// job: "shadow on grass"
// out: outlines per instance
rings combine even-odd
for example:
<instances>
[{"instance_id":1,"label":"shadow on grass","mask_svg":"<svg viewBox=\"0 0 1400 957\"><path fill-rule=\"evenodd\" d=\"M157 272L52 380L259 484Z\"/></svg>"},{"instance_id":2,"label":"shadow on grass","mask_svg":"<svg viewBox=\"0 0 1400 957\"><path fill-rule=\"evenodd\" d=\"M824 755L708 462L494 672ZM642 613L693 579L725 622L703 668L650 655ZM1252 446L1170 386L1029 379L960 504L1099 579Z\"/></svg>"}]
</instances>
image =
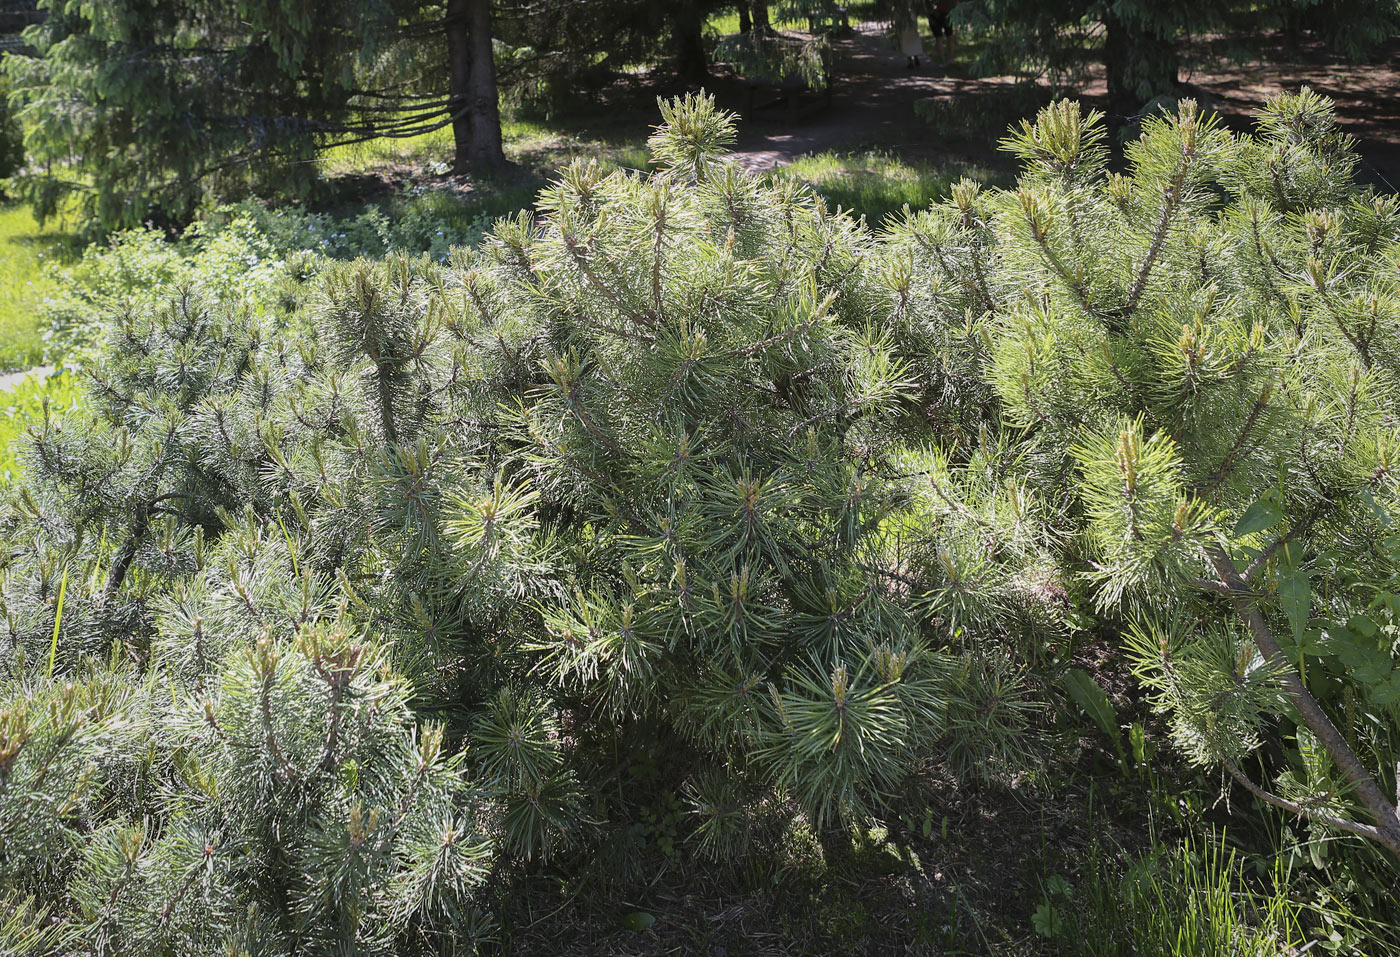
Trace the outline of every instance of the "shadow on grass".
<instances>
[{"instance_id":1,"label":"shadow on grass","mask_svg":"<svg viewBox=\"0 0 1400 957\"><path fill-rule=\"evenodd\" d=\"M840 207L865 217L869 226L878 227L907 207L919 211L947 197L952 185L965 176L988 186L1009 185L1009 177L975 164L955 160L941 161L906 159L878 150L844 152L827 152L800 157L792 163L777 170L777 174L803 182L825 198L832 207Z\"/></svg>"},{"instance_id":2,"label":"shadow on grass","mask_svg":"<svg viewBox=\"0 0 1400 957\"><path fill-rule=\"evenodd\" d=\"M607 165L644 170L648 163L644 144L648 125L629 116L579 116L564 120L517 120L505 124L506 150L510 165L504 170L484 175L454 176L447 174L452 142L440 135L421 143L397 144L337 154L326 167L321 189L308 206L338 216L354 216L373 204L395 219L418 217L442 220L466 227L533 207L538 191L555 178L556 171L576 158L592 158Z\"/></svg>"}]
</instances>

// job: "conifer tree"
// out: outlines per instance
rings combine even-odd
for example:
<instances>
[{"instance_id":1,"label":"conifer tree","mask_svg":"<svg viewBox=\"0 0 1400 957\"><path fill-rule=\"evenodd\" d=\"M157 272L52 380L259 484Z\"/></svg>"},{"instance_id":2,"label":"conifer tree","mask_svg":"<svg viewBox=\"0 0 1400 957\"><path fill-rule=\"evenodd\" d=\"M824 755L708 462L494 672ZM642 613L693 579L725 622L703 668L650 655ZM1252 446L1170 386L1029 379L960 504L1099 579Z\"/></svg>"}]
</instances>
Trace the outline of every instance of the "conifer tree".
<instances>
[{"instance_id":1,"label":"conifer tree","mask_svg":"<svg viewBox=\"0 0 1400 957\"><path fill-rule=\"evenodd\" d=\"M1355 58L1393 34L1400 24L1400 11L1388 0L1271 0L1261 3L1214 0L1186 4L1139 0L962 0L955 15L989 39L979 54L983 68L994 73L1026 68L1060 74L1081 68L1083 43L1101 39L1101 64L1105 70L1111 113L1120 118L1132 117L1152 97L1179 93L1183 40L1212 33L1226 34L1245 46L1258 43L1271 30L1285 29L1294 40L1306 32L1318 39L1331 54Z\"/></svg>"},{"instance_id":2,"label":"conifer tree","mask_svg":"<svg viewBox=\"0 0 1400 957\"><path fill-rule=\"evenodd\" d=\"M1274 99L1253 136L1233 136L1191 103L1147 123L1123 173L1108 173L1102 117L1058 102L1006 139L1026 169L1015 191L982 190L970 182L878 235L786 179L758 179L721 160L734 124L707 96L663 102L650 175L574 162L523 212L444 265L401 257L326 266L316 293L285 319L175 289L165 306L114 315L90 373L86 407L35 427L27 442L28 478L0 515L0 931L4 946L128 953L466 950L487 928L485 886L539 865L624 867L640 853L620 776L643 759L688 803L688 846L720 859L761 844L768 815L802 815L820 828L894 811L921 769L937 761L960 777L1023 778L1039 759L1037 732L1069 635L1087 627L1120 642L1183 753L1268 804L1397 852L1392 772L1396 756L1396 330L1400 205L1351 184L1354 155L1320 96Z\"/></svg>"},{"instance_id":3,"label":"conifer tree","mask_svg":"<svg viewBox=\"0 0 1400 957\"><path fill-rule=\"evenodd\" d=\"M664 104L651 177L576 162L539 199L539 213L500 222L487 242L444 267L402 258L329 267L320 291L285 327L236 308L221 312L184 290L159 310L116 316L91 373L91 404L74 419L49 421L31 436L32 483L21 490L7 522L30 547L14 552L4 585L6 683L54 697L96 667L143 714L133 741L96 731L73 765L93 765L92 786L148 795L143 804L74 820L66 793L54 796L56 822L24 824L3 855L23 854L5 891L25 901L38 885L43 828L107 835L84 855L51 861L65 925L102 942L263 938L272 949L352 938L382 949L475 926L473 888L492 861L528 863L629 833L614 778L628 762L663 747L685 757L667 771L692 802L695 846L718 857L745 845L759 810L778 798L822 826L885 807L918 767L944 747L977 774L1016 774L1034 708L1028 683L998 644L934 643L891 561L897 527L942 506L914 493L899 435L919 429L914 396L927 392L901 332L883 328L894 301L865 228L786 180L767 184L719 161L733 124L707 97ZM986 623L1028 619L1036 594L1009 584L1003 607L978 612ZM407 720L409 703L473 743L467 760L434 727ZM5 748L43 767L21 717ZM28 800L49 781L35 771L0 799ZM195 790L185 799L152 782L173 773ZM201 793L227 803L227 812L185 810ZM118 757L145 748L164 757L128 769Z\"/></svg>"},{"instance_id":4,"label":"conifer tree","mask_svg":"<svg viewBox=\"0 0 1400 957\"><path fill-rule=\"evenodd\" d=\"M1396 369L1397 291L1391 279L1400 215L1395 199L1357 190L1350 181L1356 162L1350 139L1337 130L1328 100L1306 91L1269 102L1255 136L1233 137L1188 100L1175 115L1153 118L1128 149L1129 172L1107 173L1102 117L1061 101L1005 141L1027 169L1016 191L914 215L895 231L900 243L932 259L937 274L979 296L980 377L993 387L1010 446L1003 465L1062 503L1055 527L1073 531L1058 560L1088 587L1086 606L1122 632L1135 668L1191 759L1221 768L1261 801L1400 851L1400 822L1393 799L1395 696L1387 675L1394 662ZM993 227L972 261L955 259L986 217ZM1281 733L1292 761L1262 758L1264 742ZM1260 783L1245 768L1257 760L1272 780ZM1002 293L981 275L1015 280Z\"/></svg>"},{"instance_id":5,"label":"conifer tree","mask_svg":"<svg viewBox=\"0 0 1400 957\"><path fill-rule=\"evenodd\" d=\"M29 50L6 54L4 70L11 80L10 99L23 130L29 166L14 182L42 218L77 200L85 219L108 231L152 220L184 224L207 198L235 201L251 192L295 196L306 191L315 175L314 157L328 146L373 138L412 136L450 125L454 127L456 173L503 166L489 0L359 0L346 4L313 4L290 0L230 4L203 0L129 0L95 3L78 0L40 0L45 17L24 31Z\"/></svg>"}]
</instances>

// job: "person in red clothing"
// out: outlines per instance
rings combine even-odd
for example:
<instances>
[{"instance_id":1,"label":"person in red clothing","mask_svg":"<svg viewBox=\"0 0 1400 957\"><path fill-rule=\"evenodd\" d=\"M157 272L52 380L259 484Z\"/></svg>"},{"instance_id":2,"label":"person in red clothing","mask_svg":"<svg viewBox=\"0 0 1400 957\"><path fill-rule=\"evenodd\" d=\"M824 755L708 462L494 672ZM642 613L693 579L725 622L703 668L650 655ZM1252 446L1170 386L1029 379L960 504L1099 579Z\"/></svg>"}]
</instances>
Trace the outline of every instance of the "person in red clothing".
<instances>
[{"instance_id":1,"label":"person in red clothing","mask_svg":"<svg viewBox=\"0 0 1400 957\"><path fill-rule=\"evenodd\" d=\"M936 57L941 55L944 63L951 62L953 56L955 35L950 15L957 3L952 0L926 0L925 9L933 39L933 52Z\"/></svg>"}]
</instances>

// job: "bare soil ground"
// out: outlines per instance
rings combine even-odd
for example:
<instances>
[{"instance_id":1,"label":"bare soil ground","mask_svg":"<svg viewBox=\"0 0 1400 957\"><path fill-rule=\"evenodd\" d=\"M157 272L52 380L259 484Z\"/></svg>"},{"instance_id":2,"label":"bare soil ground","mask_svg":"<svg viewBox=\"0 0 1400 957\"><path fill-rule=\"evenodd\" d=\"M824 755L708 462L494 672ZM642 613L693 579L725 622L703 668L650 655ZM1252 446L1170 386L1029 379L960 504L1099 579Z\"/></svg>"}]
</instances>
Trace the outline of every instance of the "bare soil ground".
<instances>
[{"instance_id":1,"label":"bare soil ground","mask_svg":"<svg viewBox=\"0 0 1400 957\"><path fill-rule=\"evenodd\" d=\"M1010 165L985 138L941 135L930 123L916 113L916 103L933 99L990 92L1009 84L1009 79L972 80L948 75L945 69L926 59L918 70L907 69L905 58L888 42L885 23L867 22L854 25L852 35L833 40L836 56L834 93L830 107L809 106L804 120L795 125L786 123L786 110L757 111L745 117L734 157L751 170L770 168L807 153L858 148L878 148L912 159L936 157L1009 170ZM736 100L734 81L722 75L716 85L720 98Z\"/></svg>"},{"instance_id":2,"label":"bare soil ground","mask_svg":"<svg viewBox=\"0 0 1400 957\"><path fill-rule=\"evenodd\" d=\"M995 148L995 140L1022 110L1008 110L1005 96L1014 78L974 79L957 75L925 60L921 70L907 70L904 57L890 46L882 23L860 23L848 37L835 40L837 82L830 108L812 107L798 124L787 123L785 109L763 110L745 118L735 156L750 169L770 168L809 152L875 147L909 158L945 158L1012 172L1008 159ZM1340 124L1359 141L1363 179L1390 190L1400 187L1400 37L1381 47L1364 65L1339 62L1319 44L1305 43L1291 49L1278 39L1263 37L1257 59L1243 62L1229 58L1222 41L1205 39L1192 44L1185 59L1193 65L1182 71L1183 92L1203 99L1237 131L1251 128L1251 115L1272 95L1306 86L1335 100ZM920 102L954 107L961 116L976 116L978 131L960 134L938 129L915 109ZM1091 69L1077 93L1088 104L1103 109L1107 98L1102 71ZM736 81L721 74L712 85L732 109L741 99Z\"/></svg>"},{"instance_id":3,"label":"bare soil ground","mask_svg":"<svg viewBox=\"0 0 1400 957\"><path fill-rule=\"evenodd\" d=\"M1247 128L1249 117L1272 95L1306 86L1335 100L1339 125L1356 138L1362 159L1361 178L1394 192L1400 185L1400 38L1393 38L1360 64L1336 62L1320 44L1307 44L1291 51L1278 41L1265 44L1260 58L1248 63L1231 62L1215 52L1213 43L1201 43L1199 51L1207 62L1182 77L1189 88L1210 96L1216 109L1237 128Z\"/></svg>"}]
</instances>

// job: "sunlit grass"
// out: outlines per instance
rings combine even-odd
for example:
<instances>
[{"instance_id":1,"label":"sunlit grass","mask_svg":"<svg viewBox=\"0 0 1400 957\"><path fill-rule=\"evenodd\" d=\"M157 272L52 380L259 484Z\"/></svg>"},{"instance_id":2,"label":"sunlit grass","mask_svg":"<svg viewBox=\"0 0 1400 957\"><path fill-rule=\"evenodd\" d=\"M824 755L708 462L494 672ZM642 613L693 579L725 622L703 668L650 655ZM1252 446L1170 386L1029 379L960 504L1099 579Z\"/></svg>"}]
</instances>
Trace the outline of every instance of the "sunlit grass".
<instances>
[{"instance_id":1,"label":"sunlit grass","mask_svg":"<svg viewBox=\"0 0 1400 957\"><path fill-rule=\"evenodd\" d=\"M539 120L513 119L503 121L504 148L511 167L493 174L448 179L454 147L450 127L404 139L381 138L364 143L330 149L322 155L322 172L334 191L336 179L384 172L404 186L387 196L370 196L365 200L356 200L354 191L345 192L346 201L334 203L338 215L353 214L365 201L372 202L394 218L419 215L429 208L435 218L465 223L485 217L488 221L532 206L538 190L563 166L576 158L593 158L608 165L644 169L648 163L644 143L647 131L623 126L610 134L606 120L584 126Z\"/></svg>"},{"instance_id":2,"label":"sunlit grass","mask_svg":"<svg viewBox=\"0 0 1400 957\"><path fill-rule=\"evenodd\" d=\"M74 407L80 399L75 384L75 372L61 368L46 378L31 375L24 378L10 391L0 391L0 485L7 485L21 473L15 446L16 441L28 427L43 421L46 404L49 415L57 416Z\"/></svg>"},{"instance_id":3,"label":"sunlit grass","mask_svg":"<svg viewBox=\"0 0 1400 957\"><path fill-rule=\"evenodd\" d=\"M628 118L609 122L562 122L542 120L513 120L503 125L506 153L512 161L547 175L576 158L594 158L606 165L645 170L649 162L644 140L651 131Z\"/></svg>"},{"instance_id":4,"label":"sunlit grass","mask_svg":"<svg viewBox=\"0 0 1400 957\"><path fill-rule=\"evenodd\" d=\"M41 228L26 205L8 204L0 207L0 370L21 369L35 365L42 360L44 348L39 308L44 298L55 290L56 284L52 274L52 264L73 248L74 240L53 223Z\"/></svg>"},{"instance_id":5,"label":"sunlit grass","mask_svg":"<svg viewBox=\"0 0 1400 957\"><path fill-rule=\"evenodd\" d=\"M777 173L808 184L834 207L838 206L864 216L872 226L877 226L907 205L915 211L946 197L952 185L965 175L985 184L998 185L999 175L981 166L956 161L930 162L901 159L887 152L871 150L851 153L826 152L799 157L791 164L778 168Z\"/></svg>"},{"instance_id":6,"label":"sunlit grass","mask_svg":"<svg viewBox=\"0 0 1400 957\"><path fill-rule=\"evenodd\" d=\"M739 17L736 9L714 14L707 22L707 27L721 35L735 34L739 32ZM776 15L776 9L770 6L770 25L777 29L805 29L807 25L806 17L783 19Z\"/></svg>"},{"instance_id":7,"label":"sunlit grass","mask_svg":"<svg viewBox=\"0 0 1400 957\"><path fill-rule=\"evenodd\" d=\"M451 127L445 127L416 136L400 138L380 137L363 142L329 148L317 159L323 172L330 175L349 173L390 164L407 164L430 167L434 164L440 164L443 172L450 166L453 150L453 138Z\"/></svg>"},{"instance_id":8,"label":"sunlit grass","mask_svg":"<svg viewBox=\"0 0 1400 957\"><path fill-rule=\"evenodd\" d=\"M576 155L594 156L623 165L645 165L645 152L642 145L645 134L615 137L594 134L584 135L572 133L563 125L542 120L510 119L501 123L506 158L525 167L555 166ZM391 166L402 166L418 173L443 174L450 170L454 148L452 131L449 126L413 137L399 138L382 137L365 142L326 149L318 161L325 176L350 175Z\"/></svg>"},{"instance_id":9,"label":"sunlit grass","mask_svg":"<svg viewBox=\"0 0 1400 957\"><path fill-rule=\"evenodd\" d=\"M879 0L836 0L832 6L845 8L850 22L853 25L863 20L884 18L888 16ZM738 33L739 27L739 18L737 10L731 9L713 14L707 21L707 28L721 35ZM807 18L803 16L785 19L780 16L780 4L776 2L769 2L770 24L777 29L807 29Z\"/></svg>"}]
</instances>

